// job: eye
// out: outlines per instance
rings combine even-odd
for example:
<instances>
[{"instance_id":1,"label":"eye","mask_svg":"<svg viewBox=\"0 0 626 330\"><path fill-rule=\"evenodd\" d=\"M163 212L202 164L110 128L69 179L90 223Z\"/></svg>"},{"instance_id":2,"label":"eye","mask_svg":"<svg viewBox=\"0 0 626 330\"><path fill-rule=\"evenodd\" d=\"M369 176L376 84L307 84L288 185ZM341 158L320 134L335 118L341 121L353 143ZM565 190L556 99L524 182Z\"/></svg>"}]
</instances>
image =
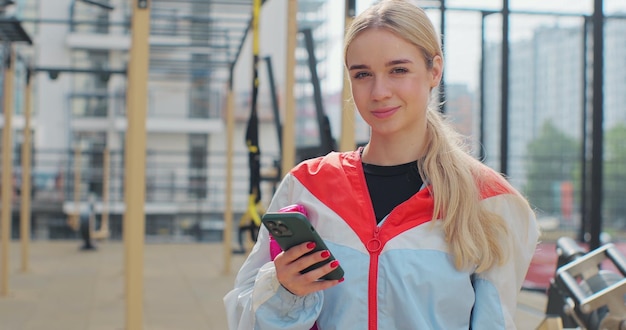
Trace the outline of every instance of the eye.
<instances>
[{"instance_id":1,"label":"eye","mask_svg":"<svg viewBox=\"0 0 626 330\"><path fill-rule=\"evenodd\" d=\"M408 72L408 69L403 67L394 67L391 71L392 74L403 74Z\"/></svg>"},{"instance_id":2,"label":"eye","mask_svg":"<svg viewBox=\"0 0 626 330\"><path fill-rule=\"evenodd\" d=\"M371 75L369 72L363 71L358 71L360 72L356 72L353 76L354 79L362 79Z\"/></svg>"}]
</instances>

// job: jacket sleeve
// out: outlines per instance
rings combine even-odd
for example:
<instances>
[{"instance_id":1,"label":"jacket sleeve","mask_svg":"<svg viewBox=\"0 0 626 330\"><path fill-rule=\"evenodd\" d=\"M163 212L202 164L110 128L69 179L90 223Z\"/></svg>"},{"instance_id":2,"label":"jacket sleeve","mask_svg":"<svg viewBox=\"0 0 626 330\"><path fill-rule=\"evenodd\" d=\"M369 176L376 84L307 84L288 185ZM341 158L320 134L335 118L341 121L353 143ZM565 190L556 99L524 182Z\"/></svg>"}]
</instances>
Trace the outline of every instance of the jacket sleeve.
<instances>
[{"instance_id":1,"label":"jacket sleeve","mask_svg":"<svg viewBox=\"0 0 626 330\"><path fill-rule=\"evenodd\" d=\"M281 286L276 277L276 271L270 255L269 234L265 227L261 226L257 242L236 276L234 288L224 296L224 301L230 330L268 329L298 329L309 330L317 319L322 307L323 294L321 291L304 296L295 296ZM287 175L277 190L267 211L273 211L290 204L291 181L293 177Z\"/></svg>"},{"instance_id":2,"label":"jacket sleeve","mask_svg":"<svg viewBox=\"0 0 626 330\"><path fill-rule=\"evenodd\" d=\"M514 321L517 306L517 299L532 258L535 251L539 236L538 226L534 213L530 208L519 196L511 194L493 197L486 202L490 210L502 216L509 225L510 235L504 244L509 244L509 257L503 265L496 266L482 273L474 274L473 279L475 294L475 302L472 314L472 329L516 329Z\"/></svg>"}]
</instances>

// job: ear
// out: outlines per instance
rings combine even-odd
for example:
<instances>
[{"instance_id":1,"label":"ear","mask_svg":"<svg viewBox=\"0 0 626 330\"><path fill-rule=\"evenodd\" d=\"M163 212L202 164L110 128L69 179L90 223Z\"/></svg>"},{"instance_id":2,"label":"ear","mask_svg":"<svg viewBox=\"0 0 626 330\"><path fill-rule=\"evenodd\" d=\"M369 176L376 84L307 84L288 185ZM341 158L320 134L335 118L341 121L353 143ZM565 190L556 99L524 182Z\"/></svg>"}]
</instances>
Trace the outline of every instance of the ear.
<instances>
[{"instance_id":1,"label":"ear","mask_svg":"<svg viewBox=\"0 0 626 330\"><path fill-rule=\"evenodd\" d=\"M443 60L441 56L439 55L435 55L432 60L432 67L430 71L432 76L431 77L431 88L433 88L437 87L440 83L442 77L443 71Z\"/></svg>"}]
</instances>

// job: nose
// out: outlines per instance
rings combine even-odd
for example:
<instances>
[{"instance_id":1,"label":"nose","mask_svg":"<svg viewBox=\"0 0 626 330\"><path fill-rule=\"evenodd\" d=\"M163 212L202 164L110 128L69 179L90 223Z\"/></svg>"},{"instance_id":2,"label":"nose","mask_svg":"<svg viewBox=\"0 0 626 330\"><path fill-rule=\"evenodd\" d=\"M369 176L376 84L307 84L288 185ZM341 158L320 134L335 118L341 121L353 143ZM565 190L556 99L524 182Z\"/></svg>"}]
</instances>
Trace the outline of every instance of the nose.
<instances>
[{"instance_id":1,"label":"nose","mask_svg":"<svg viewBox=\"0 0 626 330\"><path fill-rule=\"evenodd\" d=\"M391 96L391 91L390 86L388 81L383 77L378 76L374 80L371 92L371 98L375 101L383 100Z\"/></svg>"}]
</instances>

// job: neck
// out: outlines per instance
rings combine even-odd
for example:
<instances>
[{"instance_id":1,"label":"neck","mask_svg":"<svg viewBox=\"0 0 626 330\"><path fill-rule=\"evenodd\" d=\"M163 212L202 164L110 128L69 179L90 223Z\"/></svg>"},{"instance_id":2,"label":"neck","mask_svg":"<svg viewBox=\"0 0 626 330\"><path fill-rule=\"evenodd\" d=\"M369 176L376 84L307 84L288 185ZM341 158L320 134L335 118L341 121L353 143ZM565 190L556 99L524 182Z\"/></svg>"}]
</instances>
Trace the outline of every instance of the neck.
<instances>
[{"instance_id":1,"label":"neck","mask_svg":"<svg viewBox=\"0 0 626 330\"><path fill-rule=\"evenodd\" d=\"M369 142L364 148L362 157L362 161L369 164L385 166L404 164L421 158L425 153L425 147L426 135L424 131L424 135L420 137L414 136L407 138L390 138L382 136L378 136L372 135Z\"/></svg>"}]
</instances>

